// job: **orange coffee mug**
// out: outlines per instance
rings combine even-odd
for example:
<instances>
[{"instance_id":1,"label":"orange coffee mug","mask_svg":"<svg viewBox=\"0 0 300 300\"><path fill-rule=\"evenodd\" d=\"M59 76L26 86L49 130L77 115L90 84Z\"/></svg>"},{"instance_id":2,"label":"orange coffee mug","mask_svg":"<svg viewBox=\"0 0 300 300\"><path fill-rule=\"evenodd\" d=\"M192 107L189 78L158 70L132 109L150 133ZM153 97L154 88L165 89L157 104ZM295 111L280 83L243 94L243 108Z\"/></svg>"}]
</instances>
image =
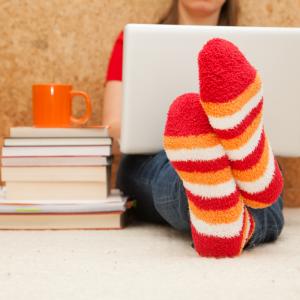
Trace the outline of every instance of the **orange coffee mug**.
<instances>
[{"instance_id":1,"label":"orange coffee mug","mask_svg":"<svg viewBox=\"0 0 300 300\"><path fill-rule=\"evenodd\" d=\"M70 127L72 124L81 125L85 123L89 120L92 111L90 98L85 92L72 90L72 85L68 84L52 83L47 83L43 84L33 84L32 89L33 122L35 127ZM80 96L84 97L86 106L86 112L82 117L78 118L72 117L72 100L73 96Z\"/></svg>"}]
</instances>

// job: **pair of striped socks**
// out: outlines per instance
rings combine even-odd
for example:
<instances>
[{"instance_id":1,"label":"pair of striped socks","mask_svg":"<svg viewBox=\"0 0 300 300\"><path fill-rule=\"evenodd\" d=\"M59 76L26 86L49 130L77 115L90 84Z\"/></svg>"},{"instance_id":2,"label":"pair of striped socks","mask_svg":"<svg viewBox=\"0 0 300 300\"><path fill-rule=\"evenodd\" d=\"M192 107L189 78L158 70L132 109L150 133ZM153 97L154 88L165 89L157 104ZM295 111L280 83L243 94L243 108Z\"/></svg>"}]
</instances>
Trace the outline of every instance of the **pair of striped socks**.
<instances>
[{"instance_id":1,"label":"pair of striped socks","mask_svg":"<svg viewBox=\"0 0 300 300\"><path fill-rule=\"evenodd\" d=\"M263 105L262 83L258 73L251 65L237 47L230 42L222 39L211 39L200 52L198 58L200 85L200 94L190 93L179 96L170 106L164 133L164 147L169 160L183 182L189 206L191 230L195 248L199 255L209 257L233 257L239 255L255 230L255 221L247 207L262 209L271 205L278 199L283 187L283 179L264 130L262 109Z\"/></svg>"}]
</instances>

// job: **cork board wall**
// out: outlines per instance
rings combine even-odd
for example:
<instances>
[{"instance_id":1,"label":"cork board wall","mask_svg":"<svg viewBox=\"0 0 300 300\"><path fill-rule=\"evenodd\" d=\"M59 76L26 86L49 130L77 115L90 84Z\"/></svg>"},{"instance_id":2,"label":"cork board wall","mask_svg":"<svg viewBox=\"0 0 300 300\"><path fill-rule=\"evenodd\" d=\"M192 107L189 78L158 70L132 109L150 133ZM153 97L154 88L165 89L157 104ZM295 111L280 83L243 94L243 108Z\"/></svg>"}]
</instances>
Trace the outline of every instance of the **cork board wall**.
<instances>
[{"instance_id":1,"label":"cork board wall","mask_svg":"<svg viewBox=\"0 0 300 300\"><path fill-rule=\"evenodd\" d=\"M85 91L91 96L93 104L93 116L91 123L100 123L104 77L112 45L117 35L126 23L156 23L169 7L171 0L76 0L69 1L61 0L41 1L37 0L0 0L0 137L8 132L10 126L31 125L31 85L36 82L64 82L72 83L74 88ZM238 25L285 26L300 26L300 0L238 0L239 4L239 10ZM300 163L296 158L291 165L290 159L282 158L281 162L287 165L286 172L287 182L293 185L294 195L300 194L300 189L295 192L300 183L293 178L300 178ZM75 106L75 111L80 114L84 108L80 103ZM293 172L288 171L292 164Z\"/></svg>"},{"instance_id":2,"label":"cork board wall","mask_svg":"<svg viewBox=\"0 0 300 300\"><path fill-rule=\"evenodd\" d=\"M1 133L5 132L9 126L26 125L31 125L31 84L37 82L55 82L72 83L74 88L86 91L92 97L94 113L92 123L100 123L101 103L103 92L103 80L113 42L119 32L127 22L147 23L156 22L160 16L168 7L168 1L156 0L112 0L74 0L70 1L62 0L41 1L37 0L8 1L0 0L0 59L1 88L0 89L1 109L4 113L4 124L1 128ZM76 111L84 108L78 105Z\"/></svg>"}]
</instances>

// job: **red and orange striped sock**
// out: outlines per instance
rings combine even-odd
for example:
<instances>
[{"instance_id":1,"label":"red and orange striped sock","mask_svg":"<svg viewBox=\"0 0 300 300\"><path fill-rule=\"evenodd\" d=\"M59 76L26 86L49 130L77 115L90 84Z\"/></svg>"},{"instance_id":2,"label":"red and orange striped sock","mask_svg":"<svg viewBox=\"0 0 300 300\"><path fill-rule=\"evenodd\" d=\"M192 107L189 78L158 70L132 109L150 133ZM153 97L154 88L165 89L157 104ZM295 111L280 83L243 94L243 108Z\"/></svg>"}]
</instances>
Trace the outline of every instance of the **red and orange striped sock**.
<instances>
[{"instance_id":1,"label":"red and orange striped sock","mask_svg":"<svg viewBox=\"0 0 300 300\"><path fill-rule=\"evenodd\" d=\"M254 231L254 220L244 204L237 189L228 159L220 142L210 125L207 117L200 103L199 95L191 93L178 97L172 104L169 109L164 135L164 147L169 160L183 182L188 200L191 224L191 230L195 248L199 255L210 257L232 257L240 254L244 246Z\"/></svg>"},{"instance_id":2,"label":"red and orange striped sock","mask_svg":"<svg viewBox=\"0 0 300 300\"><path fill-rule=\"evenodd\" d=\"M264 208L274 203L281 193L283 186L283 179L277 162L274 157L268 140L265 133L263 123L263 102L262 83L258 72L254 69L235 45L228 41L221 39L212 39L201 50L198 57L200 84L200 95L201 103L208 117L209 121L225 150L230 162L235 180L246 205L253 208Z\"/></svg>"}]
</instances>

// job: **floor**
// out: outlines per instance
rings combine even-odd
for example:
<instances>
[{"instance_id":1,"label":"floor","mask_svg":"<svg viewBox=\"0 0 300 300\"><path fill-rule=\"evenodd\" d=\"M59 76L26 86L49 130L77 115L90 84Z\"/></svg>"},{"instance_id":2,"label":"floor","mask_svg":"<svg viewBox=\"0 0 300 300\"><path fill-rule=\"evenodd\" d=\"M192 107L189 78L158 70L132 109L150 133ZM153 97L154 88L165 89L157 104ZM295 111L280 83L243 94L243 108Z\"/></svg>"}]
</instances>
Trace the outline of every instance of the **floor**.
<instances>
[{"instance_id":1,"label":"floor","mask_svg":"<svg viewBox=\"0 0 300 300\"><path fill-rule=\"evenodd\" d=\"M286 225L282 235L276 243L264 245L243 253L238 259L209 259L198 257L192 247L189 236L175 231L170 227L138 223L120 231L80 231L58 232L0 232L0 299L13 300L81 299L189 299L296 299L300 299L300 208L298 209L285 209Z\"/></svg>"}]
</instances>

